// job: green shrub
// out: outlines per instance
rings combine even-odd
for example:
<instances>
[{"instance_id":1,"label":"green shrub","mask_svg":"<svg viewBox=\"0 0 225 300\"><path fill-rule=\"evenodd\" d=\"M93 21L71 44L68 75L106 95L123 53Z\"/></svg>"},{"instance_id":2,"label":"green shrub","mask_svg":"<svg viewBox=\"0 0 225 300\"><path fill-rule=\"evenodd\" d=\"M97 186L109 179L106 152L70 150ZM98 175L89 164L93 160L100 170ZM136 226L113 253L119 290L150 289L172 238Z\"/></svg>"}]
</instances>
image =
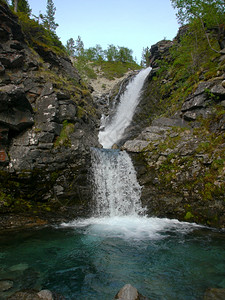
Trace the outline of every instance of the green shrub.
<instances>
[{"instance_id":1,"label":"green shrub","mask_svg":"<svg viewBox=\"0 0 225 300\"><path fill-rule=\"evenodd\" d=\"M65 48L55 33L49 30L45 29L43 25L39 24L38 21L29 18L29 16L24 13L20 12L18 14L17 12L22 29L23 32L28 43L32 48L36 45L40 45L46 49L46 50L50 49L49 50L53 51L58 54L65 55L66 55L66 51Z\"/></svg>"}]
</instances>

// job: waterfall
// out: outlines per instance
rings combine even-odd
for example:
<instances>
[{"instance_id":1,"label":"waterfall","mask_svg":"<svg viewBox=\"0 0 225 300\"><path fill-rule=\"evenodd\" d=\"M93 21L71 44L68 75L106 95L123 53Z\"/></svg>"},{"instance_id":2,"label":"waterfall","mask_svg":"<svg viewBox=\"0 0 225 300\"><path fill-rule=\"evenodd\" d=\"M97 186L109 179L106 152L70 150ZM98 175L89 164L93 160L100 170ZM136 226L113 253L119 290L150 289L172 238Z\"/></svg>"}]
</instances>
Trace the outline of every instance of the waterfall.
<instances>
[{"instance_id":1,"label":"waterfall","mask_svg":"<svg viewBox=\"0 0 225 300\"><path fill-rule=\"evenodd\" d=\"M141 206L140 200L141 188L136 179L136 173L129 155L124 151L109 149L102 149L92 148L91 154L92 156L92 179L94 190L95 207L94 210L98 216L110 216L110 217L142 214L144 210Z\"/></svg>"},{"instance_id":2,"label":"waterfall","mask_svg":"<svg viewBox=\"0 0 225 300\"><path fill-rule=\"evenodd\" d=\"M109 149L112 145L121 139L125 129L131 122L135 109L138 105L140 93L142 87L145 79L149 72L150 68L143 70L130 82L121 98L115 114L110 123L106 124L104 130L99 132L99 142L103 145L103 149L91 148L92 170L92 175L93 193L95 205L94 211L97 216L106 217L131 216L143 214L144 210L141 205L140 199L141 193L141 188L138 182L137 183L136 173L129 155L124 151Z\"/></svg>"},{"instance_id":3,"label":"waterfall","mask_svg":"<svg viewBox=\"0 0 225 300\"><path fill-rule=\"evenodd\" d=\"M130 125L133 116L136 108L139 102L140 94L145 79L150 71L150 67L139 72L129 83L124 94L121 95L119 104L118 104L115 115L109 120L106 120L106 124L103 125L103 122L105 122L104 117L102 120L102 129L99 133L99 141L101 145L105 148L111 148L113 144L119 141L122 137L126 128Z\"/></svg>"}]
</instances>

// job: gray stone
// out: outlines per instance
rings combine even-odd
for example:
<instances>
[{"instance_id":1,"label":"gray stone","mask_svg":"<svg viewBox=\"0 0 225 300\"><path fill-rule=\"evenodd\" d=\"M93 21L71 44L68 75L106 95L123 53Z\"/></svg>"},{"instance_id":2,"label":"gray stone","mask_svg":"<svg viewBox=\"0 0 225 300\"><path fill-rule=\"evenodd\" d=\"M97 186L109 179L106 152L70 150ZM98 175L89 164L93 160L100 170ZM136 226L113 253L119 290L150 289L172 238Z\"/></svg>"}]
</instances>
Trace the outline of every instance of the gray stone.
<instances>
[{"instance_id":1,"label":"gray stone","mask_svg":"<svg viewBox=\"0 0 225 300\"><path fill-rule=\"evenodd\" d=\"M48 300L54 300L52 292L48 290L42 290L36 294L41 298L39 299Z\"/></svg>"},{"instance_id":2,"label":"gray stone","mask_svg":"<svg viewBox=\"0 0 225 300\"><path fill-rule=\"evenodd\" d=\"M40 144L41 143L52 143L54 139L54 134L52 133L46 132L42 132L38 134L37 133L37 138Z\"/></svg>"},{"instance_id":3,"label":"gray stone","mask_svg":"<svg viewBox=\"0 0 225 300\"><path fill-rule=\"evenodd\" d=\"M0 280L0 292L3 292L8 290L12 288L14 284L13 281L9 280Z\"/></svg>"},{"instance_id":4,"label":"gray stone","mask_svg":"<svg viewBox=\"0 0 225 300\"><path fill-rule=\"evenodd\" d=\"M166 127L171 127L175 126L182 127L187 127L187 124L183 119L179 118L167 118L164 117L160 118L153 120L152 124L153 126Z\"/></svg>"},{"instance_id":5,"label":"gray stone","mask_svg":"<svg viewBox=\"0 0 225 300\"><path fill-rule=\"evenodd\" d=\"M154 126L146 127L142 132L142 133L149 132L159 134L163 134L167 131L171 129L170 128L169 126L164 126L164 124L162 128L162 126ZM166 119L165 117L164 119ZM153 122L154 124L154 121Z\"/></svg>"},{"instance_id":6,"label":"gray stone","mask_svg":"<svg viewBox=\"0 0 225 300\"><path fill-rule=\"evenodd\" d=\"M63 120L74 121L76 114L76 104L72 101L64 101L64 103L62 104L60 104L59 111L59 118L61 122L65 121Z\"/></svg>"},{"instance_id":7,"label":"gray stone","mask_svg":"<svg viewBox=\"0 0 225 300\"><path fill-rule=\"evenodd\" d=\"M225 298L225 289L211 288L206 291L204 296L204 300L224 300Z\"/></svg>"},{"instance_id":8,"label":"gray stone","mask_svg":"<svg viewBox=\"0 0 225 300\"><path fill-rule=\"evenodd\" d=\"M181 109L182 113L183 112L190 110L194 110L193 109L205 107L205 101L207 100L207 96L205 94L201 94L199 95L194 97L187 101L185 101Z\"/></svg>"},{"instance_id":9,"label":"gray stone","mask_svg":"<svg viewBox=\"0 0 225 300\"><path fill-rule=\"evenodd\" d=\"M68 91L63 91L61 90L57 92L57 96L58 100L63 100L70 99L70 95Z\"/></svg>"},{"instance_id":10,"label":"gray stone","mask_svg":"<svg viewBox=\"0 0 225 300\"><path fill-rule=\"evenodd\" d=\"M222 84L221 82L220 84L218 84L212 87L210 91L212 93L215 95L220 96L224 96L225 94L225 89Z\"/></svg>"},{"instance_id":11,"label":"gray stone","mask_svg":"<svg viewBox=\"0 0 225 300\"><path fill-rule=\"evenodd\" d=\"M63 126L61 124L54 122L46 122L42 124L40 123L38 124L38 128L39 126L43 131L51 133L54 133L54 135L59 136L62 128Z\"/></svg>"},{"instance_id":12,"label":"gray stone","mask_svg":"<svg viewBox=\"0 0 225 300\"><path fill-rule=\"evenodd\" d=\"M143 296L139 293L137 289L130 284L125 284L116 295L114 298L114 299L121 300L139 300L144 299L142 300L147 300L147 298Z\"/></svg>"},{"instance_id":13,"label":"gray stone","mask_svg":"<svg viewBox=\"0 0 225 300\"><path fill-rule=\"evenodd\" d=\"M53 84L49 82L50 83L46 83L41 93L41 96L47 96L51 95L54 91L53 86Z\"/></svg>"},{"instance_id":14,"label":"gray stone","mask_svg":"<svg viewBox=\"0 0 225 300\"><path fill-rule=\"evenodd\" d=\"M130 141L126 141L126 143L122 146L122 150L125 150L129 152L136 152L136 153L144 151L144 150L149 144L149 142L148 141L138 140L128 140Z\"/></svg>"},{"instance_id":15,"label":"gray stone","mask_svg":"<svg viewBox=\"0 0 225 300\"><path fill-rule=\"evenodd\" d=\"M22 292L17 292L12 295L13 296L8 297L8 300L38 300L42 299L38 296L38 294L32 291L24 291Z\"/></svg>"},{"instance_id":16,"label":"gray stone","mask_svg":"<svg viewBox=\"0 0 225 300\"><path fill-rule=\"evenodd\" d=\"M47 149L48 150L53 148L53 143L39 143L37 147L39 149Z\"/></svg>"},{"instance_id":17,"label":"gray stone","mask_svg":"<svg viewBox=\"0 0 225 300\"><path fill-rule=\"evenodd\" d=\"M205 92L205 90L209 89L213 84L212 82L200 82L198 85L198 86L193 95L196 96Z\"/></svg>"},{"instance_id":18,"label":"gray stone","mask_svg":"<svg viewBox=\"0 0 225 300\"><path fill-rule=\"evenodd\" d=\"M59 106L57 98L55 94L53 94L49 96L44 96L40 98L37 104L38 113L36 115L36 119L38 123L48 122L57 122L58 120L58 110Z\"/></svg>"},{"instance_id":19,"label":"gray stone","mask_svg":"<svg viewBox=\"0 0 225 300\"><path fill-rule=\"evenodd\" d=\"M144 131L137 137L140 139L142 139L148 141L156 141L162 138L161 135L155 133Z\"/></svg>"},{"instance_id":20,"label":"gray stone","mask_svg":"<svg viewBox=\"0 0 225 300\"><path fill-rule=\"evenodd\" d=\"M183 115L183 118L188 121L195 121L197 117L197 116L196 112L187 111L187 113L186 111Z\"/></svg>"},{"instance_id":21,"label":"gray stone","mask_svg":"<svg viewBox=\"0 0 225 300\"><path fill-rule=\"evenodd\" d=\"M24 56L20 54L13 53L9 54L8 53L6 54L0 54L0 60L3 65L8 68L18 68L22 66L24 62Z\"/></svg>"}]
</instances>

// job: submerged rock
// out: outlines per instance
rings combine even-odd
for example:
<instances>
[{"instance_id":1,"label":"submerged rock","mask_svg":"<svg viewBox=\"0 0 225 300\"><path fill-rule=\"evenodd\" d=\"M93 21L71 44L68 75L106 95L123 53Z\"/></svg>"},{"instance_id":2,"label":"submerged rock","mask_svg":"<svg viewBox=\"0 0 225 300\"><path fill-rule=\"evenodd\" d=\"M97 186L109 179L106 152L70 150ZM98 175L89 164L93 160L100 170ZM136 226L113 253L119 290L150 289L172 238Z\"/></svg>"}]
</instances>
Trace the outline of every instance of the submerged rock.
<instances>
[{"instance_id":1,"label":"submerged rock","mask_svg":"<svg viewBox=\"0 0 225 300\"><path fill-rule=\"evenodd\" d=\"M13 281L9 280L0 280L0 292L2 292L7 291L12 288L14 284Z\"/></svg>"},{"instance_id":2,"label":"submerged rock","mask_svg":"<svg viewBox=\"0 0 225 300\"><path fill-rule=\"evenodd\" d=\"M41 290L41 291L37 293L40 298L44 300L54 300L52 292L48 290Z\"/></svg>"},{"instance_id":3,"label":"submerged rock","mask_svg":"<svg viewBox=\"0 0 225 300\"><path fill-rule=\"evenodd\" d=\"M121 300L147 300L149 299L140 294L136 288L129 284L126 284L126 285L122 287L118 293L116 295L114 299Z\"/></svg>"},{"instance_id":4,"label":"submerged rock","mask_svg":"<svg viewBox=\"0 0 225 300\"><path fill-rule=\"evenodd\" d=\"M32 291L20 291L15 293L9 297L8 296L8 300L39 300L41 299L38 295L36 292ZM43 300L43 297L42 299Z\"/></svg>"},{"instance_id":5,"label":"submerged rock","mask_svg":"<svg viewBox=\"0 0 225 300\"><path fill-rule=\"evenodd\" d=\"M206 291L204 296L204 300L224 300L225 298L225 289L213 288L211 288Z\"/></svg>"},{"instance_id":6,"label":"submerged rock","mask_svg":"<svg viewBox=\"0 0 225 300\"><path fill-rule=\"evenodd\" d=\"M65 300L65 298L63 296L56 293L52 292L49 290L42 290L39 292L31 290L25 290L23 291L18 291L6 299L11 300Z\"/></svg>"}]
</instances>

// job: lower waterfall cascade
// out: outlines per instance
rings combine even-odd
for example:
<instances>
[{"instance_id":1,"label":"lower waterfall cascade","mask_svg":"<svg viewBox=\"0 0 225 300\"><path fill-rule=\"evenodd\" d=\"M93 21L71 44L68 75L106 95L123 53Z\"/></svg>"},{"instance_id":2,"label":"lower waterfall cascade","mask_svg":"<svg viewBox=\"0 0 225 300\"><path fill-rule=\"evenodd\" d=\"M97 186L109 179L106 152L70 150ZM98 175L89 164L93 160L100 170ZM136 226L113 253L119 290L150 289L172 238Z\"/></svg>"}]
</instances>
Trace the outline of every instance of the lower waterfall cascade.
<instances>
[{"instance_id":1,"label":"lower waterfall cascade","mask_svg":"<svg viewBox=\"0 0 225 300\"><path fill-rule=\"evenodd\" d=\"M92 183L94 187L94 197L96 205L95 209L97 216L108 216L113 217L113 216L136 215L141 214L145 211L141 206L140 200L141 188L136 179L136 173L129 155L124 151L109 149L99 149L93 148L91 152L92 160Z\"/></svg>"}]
</instances>

